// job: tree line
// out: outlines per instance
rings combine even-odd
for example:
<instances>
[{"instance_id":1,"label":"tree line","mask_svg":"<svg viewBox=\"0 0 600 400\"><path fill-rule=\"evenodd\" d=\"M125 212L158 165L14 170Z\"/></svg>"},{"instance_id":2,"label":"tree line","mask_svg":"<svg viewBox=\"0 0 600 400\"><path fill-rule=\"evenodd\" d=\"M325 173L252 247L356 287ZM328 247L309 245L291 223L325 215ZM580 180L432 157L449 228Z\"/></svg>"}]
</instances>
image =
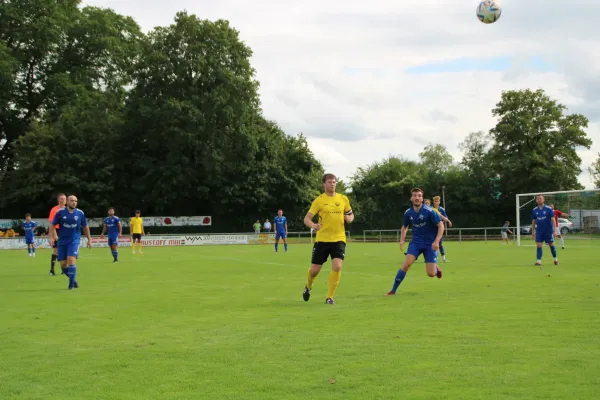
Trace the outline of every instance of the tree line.
<instances>
[{"instance_id":1,"label":"tree line","mask_svg":"<svg viewBox=\"0 0 600 400\"><path fill-rule=\"evenodd\" d=\"M102 216L110 205L117 207L121 215L130 215L135 208L147 215L213 215L214 230L246 230L252 221L272 215L277 208L285 208L292 229L302 229L301 221L311 201L319 192L323 167L310 150L303 135L289 135L262 114L255 72L250 63L251 49L239 39L239 34L226 20L208 21L183 12L177 13L172 24L143 33L136 21L106 8L80 7L80 0L2 0L0 8L0 218L19 218L24 212L45 216L58 192L78 193L81 208L90 216ZM459 223L475 226L490 222L490 209L505 210L509 216L515 193L542 190L567 190L581 188L577 181L582 165L575 149L592 145L585 132L588 122L583 115L566 113L566 108L540 90L505 91L493 112L499 123L488 133L472 132L461 145L465 157L454 161L444 146L432 144L423 149L418 161L395 156L358 169L348 182L341 182L340 191L350 185L353 205L357 212L356 229L397 228L412 186L420 186L428 193L440 194L445 186L446 202ZM597 162L588 168L600 186L600 154Z\"/></svg>"}]
</instances>

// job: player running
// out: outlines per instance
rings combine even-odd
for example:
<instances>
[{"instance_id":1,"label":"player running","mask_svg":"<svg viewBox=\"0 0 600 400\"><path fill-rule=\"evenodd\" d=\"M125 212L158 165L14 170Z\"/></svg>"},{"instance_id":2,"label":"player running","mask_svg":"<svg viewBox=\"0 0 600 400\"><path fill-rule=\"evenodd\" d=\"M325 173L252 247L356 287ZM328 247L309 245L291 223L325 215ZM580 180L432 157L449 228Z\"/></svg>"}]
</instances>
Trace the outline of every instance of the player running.
<instances>
[{"instance_id":1,"label":"player running","mask_svg":"<svg viewBox=\"0 0 600 400\"><path fill-rule=\"evenodd\" d=\"M564 237L563 239L559 226L558 219L559 217L566 218L570 218L569 214L563 213L562 211L555 209L555 208L554 204L550 204L550 209L551 207L554 213L555 227L556 236L560 239L561 247L563 249L565 249Z\"/></svg>"},{"instance_id":2,"label":"player running","mask_svg":"<svg viewBox=\"0 0 600 400\"><path fill-rule=\"evenodd\" d=\"M57 249L56 244L58 240L58 237L56 233L60 227L57 224L55 227L55 231L49 230L49 238L55 241L50 241L53 252L51 256L51 269L49 275L54 277L55 273L55 265L57 258ZM66 206L67 199L66 194L62 193L57 196L58 205L53 207L50 212L48 220L50 224L54 219L54 217L58 211ZM62 274L67 274L66 269L62 269ZM52 236L52 232L54 232L54 236Z\"/></svg>"},{"instance_id":3,"label":"player running","mask_svg":"<svg viewBox=\"0 0 600 400\"><path fill-rule=\"evenodd\" d=\"M427 276L433 277L442 278L442 271L437 264L437 252L439 248L439 244L444 232L444 225L439 214L434 211L430 206L423 204L423 191L417 187L411 190L412 195L411 198L412 206L405 213L401 230L400 249L402 252L408 228L412 225L412 240L410 241L403 265L398 271L391 291L386 294L387 296L395 295L398 288L412 265L422 253L425 259Z\"/></svg>"},{"instance_id":4,"label":"player running","mask_svg":"<svg viewBox=\"0 0 600 400\"><path fill-rule=\"evenodd\" d=\"M275 237L275 252L278 252L278 248L279 238L283 239L285 252L289 251L288 250L288 245L287 240L288 230L287 219L283 215L282 209L278 209L277 215L274 219L275 231L276 236Z\"/></svg>"},{"instance_id":5,"label":"player running","mask_svg":"<svg viewBox=\"0 0 600 400\"><path fill-rule=\"evenodd\" d=\"M555 232L554 213L554 209L544 204L545 200L543 195L538 195L536 199L538 206L533 209L532 214L532 238L535 240L537 248L537 260L535 265L542 265L541 262L543 250L543 242L546 242L550 247L552 255L554 258L554 264L558 265L557 253L554 241Z\"/></svg>"},{"instance_id":6,"label":"player running","mask_svg":"<svg viewBox=\"0 0 600 400\"><path fill-rule=\"evenodd\" d=\"M502 228L501 229L501 234L503 241L505 244L509 244L508 234L514 235L513 234L513 232L509 230L510 221L506 221Z\"/></svg>"},{"instance_id":7,"label":"player running","mask_svg":"<svg viewBox=\"0 0 600 400\"><path fill-rule=\"evenodd\" d=\"M58 260L61 264L61 268L66 269L69 280L69 290L79 287L76 278L76 261L78 257L81 235L81 228L84 228L88 243L88 248L91 248L91 241L90 230L83 212L77 208L77 197L73 195L69 195L67 203L67 207L59 210L55 215L50 228L50 244L55 245L55 237L58 236L57 250L58 252ZM57 235L55 225L59 225L58 233Z\"/></svg>"},{"instance_id":8,"label":"player running","mask_svg":"<svg viewBox=\"0 0 600 400\"><path fill-rule=\"evenodd\" d=\"M452 222L450 221L444 208L440 206L441 201L440 196L434 196L433 199L433 208L435 212L437 212L443 221L447 222L450 228L452 227ZM443 244L443 239L440 239L439 246L439 250L442 256L444 263L448 262L445 255L445 250Z\"/></svg>"},{"instance_id":9,"label":"player running","mask_svg":"<svg viewBox=\"0 0 600 400\"><path fill-rule=\"evenodd\" d=\"M304 223L307 227L316 231L316 239L313 246L311 264L307 274L307 281L303 293L304 302L309 300L314 281L321 270L323 264L331 257L332 263L332 269L328 281L328 292L325 304L335 304L333 298L340 281L346 245L345 222L350 223L355 219L347 196L336 193L336 177L332 174L325 174L322 179L325 192L319 196L313 201L309 210L304 218ZM315 224L312 220L316 214L319 222Z\"/></svg>"},{"instance_id":10,"label":"player running","mask_svg":"<svg viewBox=\"0 0 600 400\"><path fill-rule=\"evenodd\" d=\"M104 233L107 232L108 234L108 244L111 250L112 255L114 259L114 263L118 263L118 240L122 235L122 225L120 221L119 217L115 216L115 212L113 207L108 208L108 217L104 218L102 231L100 236L102 240L104 237Z\"/></svg>"},{"instance_id":11,"label":"player running","mask_svg":"<svg viewBox=\"0 0 600 400\"><path fill-rule=\"evenodd\" d=\"M135 217L132 217L130 221L130 228L132 243L132 253L135 254L135 245L137 240L139 253L142 254L142 250L141 249L142 245L141 240L142 235L144 235L143 218L140 217L140 210L135 210Z\"/></svg>"},{"instance_id":12,"label":"player running","mask_svg":"<svg viewBox=\"0 0 600 400\"><path fill-rule=\"evenodd\" d=\"M35 237L36 230L38 226L36 222L31 220L31 214L27 213L25 216L25 222L23 223L23 227L25 235L25 239L28 250L28 254L31 258L36 256Z\"/></svg>"}]
</instances>

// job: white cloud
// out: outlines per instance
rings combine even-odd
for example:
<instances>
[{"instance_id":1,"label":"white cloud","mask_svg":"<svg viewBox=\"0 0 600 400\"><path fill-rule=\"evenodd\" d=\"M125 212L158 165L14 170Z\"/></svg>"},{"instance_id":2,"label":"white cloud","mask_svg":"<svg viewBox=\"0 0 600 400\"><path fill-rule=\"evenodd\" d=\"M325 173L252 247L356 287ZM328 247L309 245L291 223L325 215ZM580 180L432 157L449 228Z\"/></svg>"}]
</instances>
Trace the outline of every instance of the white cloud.
<instances>
[{"instance_id":1,"label":"white cloud","mask_svg":"<svg viewBox=\"0 0 600 400\"><path fill-rule=\"evenodd\" d=\"M229 20L254 52L253 65L257 71L263 108L267 117L276 121L290 134L304 132L315 154L329 170L343 177L351 176L357 168L395 153L414 160L427 142L444 144L457 159L461 156L457 146L471 131L488 130L495 125L490 112L506 89L541 88L568 107L570 112L582 112L592 120L588 133L595 142L592 150L580 150L584 172L600 151L600 43L596 39L600 3L589 0L557 0L503 1L503 15L497 23L490 25L481 24L475 17L476 0L376 0L372 2L353 0L316 1L264 0L253 1L237 0L84 0L84 4L111 8L120 13L132 16L146 30L171 23L176 12L186 10L202 18ZM407 68L424 64L479 57L510 57L515 61L506 71L445 72L425 74L407 74ZM537 56L552 65L553 72L532 68L526 61ZM580 178L582 185L592 187L586 171Z\"/></svg>"}]
</instances>

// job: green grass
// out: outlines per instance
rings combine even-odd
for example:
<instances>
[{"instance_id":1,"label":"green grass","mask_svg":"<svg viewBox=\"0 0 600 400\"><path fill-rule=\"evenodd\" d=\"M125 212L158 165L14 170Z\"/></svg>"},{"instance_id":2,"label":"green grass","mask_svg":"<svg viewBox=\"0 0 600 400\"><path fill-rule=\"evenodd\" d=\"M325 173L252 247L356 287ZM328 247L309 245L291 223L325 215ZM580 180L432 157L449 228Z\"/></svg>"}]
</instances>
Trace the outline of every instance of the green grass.
<instances>
[{"instance_id":1,"label":"green grass","mask_svg":"<svg viewBox=\"0 0 600 400\"><path fill-rule=\"evenodd\" d=\"M385 297L402 258L396 244L350 243L335 306L324 305L329 262L317 280L309 303L300 299L310 254L310 245L290 245L290 253L274 253L271 246L247 246L147 248L144 255L132 256L128 248L122 249L121 263L113 266L108 249L83 250L77 267L81 289L67 292L65 276L48 277L49 251L39 251L36 259L27 257L26 252L3 251L0 272L1 311L0 316L0 399L220 399L432 399L594 399L600 392L600 267L600 247L576 247L575 243L560 253L561 266L553 266L546 248L543 269L533 266L535 248L493 243L447 243L449 264L443 264L444 279L429 279L420 260L413 266L396 297Z\"/></svg>"}]
</instances>

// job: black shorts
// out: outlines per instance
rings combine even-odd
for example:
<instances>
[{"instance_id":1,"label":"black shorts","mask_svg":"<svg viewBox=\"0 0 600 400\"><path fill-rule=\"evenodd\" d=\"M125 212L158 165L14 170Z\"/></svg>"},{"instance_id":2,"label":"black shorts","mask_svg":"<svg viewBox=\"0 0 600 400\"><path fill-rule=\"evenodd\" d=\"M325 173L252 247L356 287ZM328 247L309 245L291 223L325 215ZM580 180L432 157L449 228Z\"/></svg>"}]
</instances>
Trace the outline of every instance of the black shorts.
<instances>
[{"instance_id":1,"label":"black shorts","mask_svg":"<svg viewBox=\"0 0 600 400\"><path fill-rule=\"evenodd\" d=\"M136 240L141 241L141 237L142 235L138 233L139 234L134 234L136 233L132 234L132 237L134 241Z\"/></svg>"},{"instance_id":2,"label":"black shorts","mask_svg":"<svg viewBox=\"0 0 600 400\"><path fill-rule=\"evenodd\" d=\"M313 247L311 264L322 265L327 261L328 257L331 257L331 259L338 258L344 261L345 255L346 243L342 241L337 242L315 242Z\"/></svg>"}]
</instances>

